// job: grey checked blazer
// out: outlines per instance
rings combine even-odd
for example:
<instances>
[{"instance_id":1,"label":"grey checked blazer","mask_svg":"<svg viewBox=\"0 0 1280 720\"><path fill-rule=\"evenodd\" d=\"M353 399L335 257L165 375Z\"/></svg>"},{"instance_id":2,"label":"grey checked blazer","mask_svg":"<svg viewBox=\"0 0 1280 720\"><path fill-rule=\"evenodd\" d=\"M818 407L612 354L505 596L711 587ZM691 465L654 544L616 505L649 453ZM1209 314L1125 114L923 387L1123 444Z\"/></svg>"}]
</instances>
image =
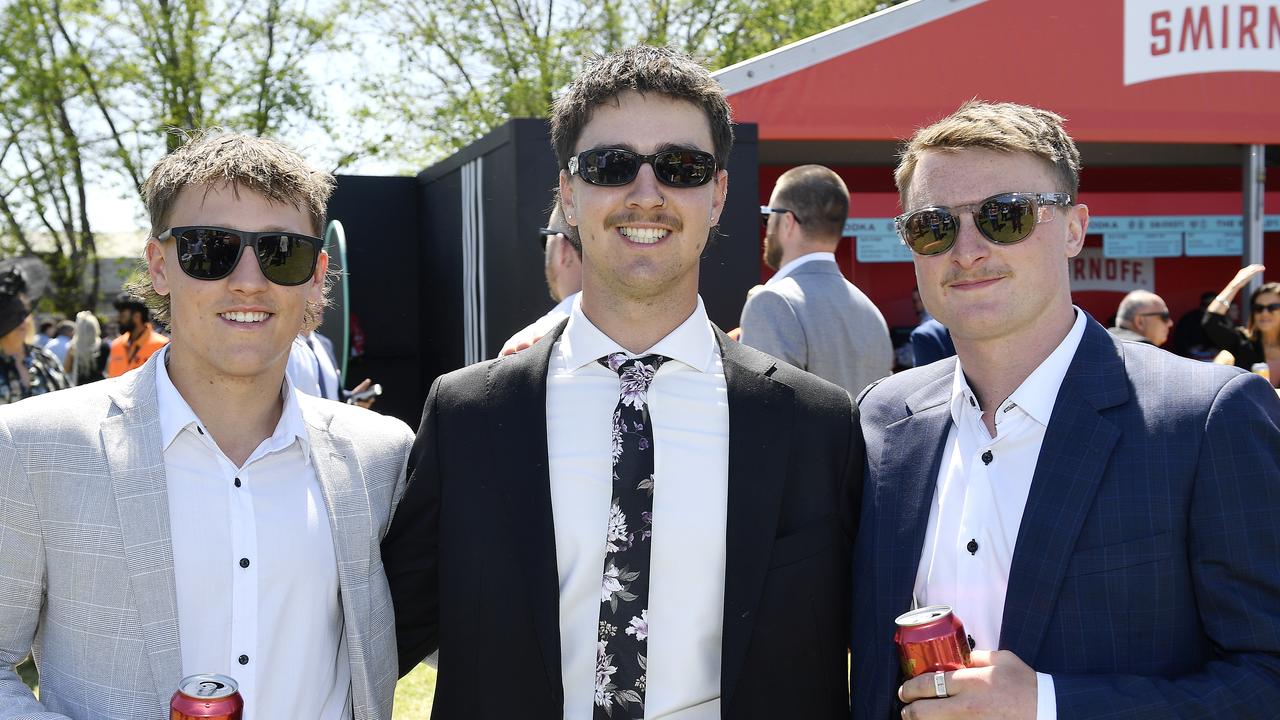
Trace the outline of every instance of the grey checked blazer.
<instances>
[{"instance_id":1,"label":"grey checked blazer","mask_svg":"<svg viewBox=\"0 0 1280 720\"><path fill-rule=\"evenodd\" d=\"M116 378L0 407L0 718L167 719L168 702L182 674L173 561L153 358L138 370ZM405 486L405 466L414 435L402 422L355 407L298 395L332 528L351 669L354 717L358 720L390 718L397 668L393 613L378 547ZM31 649L40 672L40 704L11 669Z\"/></svg>"},{"instance_id":2,"label":"grey checked blazer","mask_svg":"<svg viewBox=\"0 0 1280 720\"><path fill-rule=\"evenodd\" d=\"M741 314L741 342L841 386L854 398L871 382L891 374L893 360L892 344L883 315L862 291L846 280L834 262L821 260L804 263L781 280L752 293L748 298Z\"/></svg>"}]
</instances>

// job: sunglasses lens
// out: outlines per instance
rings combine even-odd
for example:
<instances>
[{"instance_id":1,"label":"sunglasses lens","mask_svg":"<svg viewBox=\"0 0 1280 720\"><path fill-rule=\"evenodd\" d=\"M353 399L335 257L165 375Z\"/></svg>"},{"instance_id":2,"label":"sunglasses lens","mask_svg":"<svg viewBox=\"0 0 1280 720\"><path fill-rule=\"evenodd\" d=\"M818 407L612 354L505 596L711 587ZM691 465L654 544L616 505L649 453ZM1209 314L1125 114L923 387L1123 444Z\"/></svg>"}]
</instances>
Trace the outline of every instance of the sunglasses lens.
<instances>
[{"instance_id":1,"label":"sunglasses lens","mask_svg":"<svg viewBox=\"0 0 1280 720\"><path fill-rule=\"evenodd\" d=\"M1014 244L1027 238L1035 228L1036 205L1030 198L1003 196L998 196L988 200L981 205L975 217L977 228L991 241L998 244Z\"/></svg>"},{"instance_id":2,"label":"sunglasses lens","mask_svg":"<svg viewBox=\"0 0 1280 720\"><path fill-rule=\"evenodd\" d=\"M283 233L259 236L257 250L259 264L264 276L273 282L282 285L297 285L305 282L312 277L318 254L318 249L311 238Z\"/></svg>"},{"instance_id":3,"label":"sunglasses lens","mask_svg":"<svg viewBox=\"0 0 1280 720\"><path fill-rule=\"evenodd\" d=\"M607 186L618 186L630 183L638 173L640 163L637 155L628 151L613 149L602 149L585 153L582 157L581 175L586 181L596 185Z\"/></svg>"},{"instance_id":4,"label":"sunglasses lens","mask_svg":"<svg viewBox=\"0 0 1280 720\"><path fill-rule=\"evenodd\" d=\"M714 156L698 151L683 150L658 153L653 162L654 172L659 181L665 184L678 187L693 187L703 185L712 179L715 169Z\"/></svg>"},{"instance_id":5,"label":"sunglasses lens","mask_svg":"<svg viewBox=\"0 0 1280 720\"><path fill-rule=\"evenodd\" d=\"M180 268L189 276L198 279L211 280L223 278L232 271L240 252L241 238L236 234L210 228L189 228L175 236Z\"/></svg>"},{"instance_id":6,"label":"sunglasses lens","mask_svg":"<svg viewBox=\"0 0 1280 720\"><path fill-rule=\"evenodd\" d=\"M906 218L901 231L904 239L913 251L921 255L932 255L944 252L951 248L955 241L957 228L956 219L946 210L934 208L926 208L912 214Z\"/></svg>"}]
</instances>

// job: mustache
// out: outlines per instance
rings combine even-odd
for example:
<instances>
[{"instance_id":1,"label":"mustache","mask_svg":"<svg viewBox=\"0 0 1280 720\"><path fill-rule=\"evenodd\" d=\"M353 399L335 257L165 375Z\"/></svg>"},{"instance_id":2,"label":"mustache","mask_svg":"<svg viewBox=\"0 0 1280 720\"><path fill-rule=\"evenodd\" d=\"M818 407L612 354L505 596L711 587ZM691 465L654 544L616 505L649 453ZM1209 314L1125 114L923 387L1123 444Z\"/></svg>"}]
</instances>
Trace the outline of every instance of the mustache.
<instances>
[{"instance_id":1,"label":"mustache","mask_svg":"<svg viewBox=\"0 0 1280 720\"><path fill-rule=\"evenodd\" d=\"M990 280L1010 275L1009 271L1001 269L1002 270L988 271L980 273L964 272L950 272L944 278L942 282L943 286L949 286L959 282L972 283Z\"/></svg>"},{"instance_id":2,"label":"mustache","mask_svg":"<svg viewBox=\"0 0 1280 720\"><path fill-rule=\"evenodd\" d=\"M683 223L677 216L664 212L648 213L631 210L626 210L613 213L607 216L604 223L606 227L613 227L646 223L667 226L677 233L683 229Z\"/></svg>"}]
</instances>

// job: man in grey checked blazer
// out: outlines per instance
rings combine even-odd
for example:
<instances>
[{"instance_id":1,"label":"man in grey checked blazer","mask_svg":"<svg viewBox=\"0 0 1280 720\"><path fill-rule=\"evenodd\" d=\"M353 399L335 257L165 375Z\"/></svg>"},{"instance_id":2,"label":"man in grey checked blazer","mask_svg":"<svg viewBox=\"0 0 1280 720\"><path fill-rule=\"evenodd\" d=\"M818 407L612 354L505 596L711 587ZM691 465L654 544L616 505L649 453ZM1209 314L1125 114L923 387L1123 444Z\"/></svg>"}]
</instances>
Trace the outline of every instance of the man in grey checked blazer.
<instances>
[{"instance_id":1,"label":"man in grey checked blazer","mask_svg":"<svg viewBox=\"0 0 1280 720\"><path fill-rule=\"evenodd\" d=\"M0 718L167 719L170 698L183 675L207 671L260 680L246 698L246 720L269 717L390 718L397 669L392 606L377 547L402 494L412 434L403 423L365 410L304 395L283 381L291 341L304 326L313 327L324 294L326 259L317 249L312 261L301 243L281 255L296 234L319 235L332 178L308 169L297 154L267 139L206 135L163 159L143 187L154 225L147 249L150 276L137 288L171 323L173 342L136 372L0 408ZM269 232L258 247L241 253L224 233L204 232L202 248L182 238L156 238L177 224ZM39 702L11 669L31 651L41 674ZM327 675L309 672L314 646L297 638L328 638ZM201 598L207 580L234 575L235 597ZM305 519L280 548L266 547L273 530L260 522L282 522L289 533L298 517ZM210 511L197 487L212 487L229 499L225 515ZM172 432L164 428L176 405L189 406L190 418ZM296 688L269 710L253 707L279 687ZM292 615L333 619L284 631ZM289 712L318 695L331 699L322 710ZM282 497L314 500L306 507L272 507ZM228 609L225 626L218 615L186 612L207 607ZM216 658L216 667L191 667L191 658ZM219 241L234 254L219 259L210 249ZM191 647L187 637L213 638L208 647ZM230 268L226 277L206 279L222 262ZM273 575L241 586L250 571ZM247 515L237 500L254 497ZM244 532L257 519L257 536ZM258 625L244 630L246 614Z\"/></svg>"},{"instance_id":2,"label":"man in grey checked blazer","mask_svg":"<svg viewBox=\"0 0 1280 720\"><path fill-rule=\"evenodd\" d=\"M776 182L769 205L761 209L766 223L764 262L778 272L766 284L750 292L741 315L741 342L841 386L854 397L871 382L891 374L893 359L892 344L884 317L867 296L843 276L834 257L849 210L849 193L842 179L827 167L808 165L787 170Z\"/></svg>"},{"instance_id":3,"label":"man in grey checked blazer","mask_svg":"<svg viewBox=\"0 0 1280 720\"><path fill-rule=\"evenodd\" d=\"M973 101L911 138L896 175L904 211L899 230L912 250L919 288L929 311L950 329L958 355L887 378L868 389L859 401L867 449L861 524L854 555L852 714L853 720L980 718L1162 720L1169 718L1275 718L1280 701L1280 404L1264 380L1236 369L1190 361L1144 344L1120 341L1071 302L1067 259L1080 252L1089 211L1077 202L1079 155L1056 114L1024 106ZM975 647L969 668L902 679L893 640L896 617L916 605L953 604Z\"/></svg>"}]
</instances>

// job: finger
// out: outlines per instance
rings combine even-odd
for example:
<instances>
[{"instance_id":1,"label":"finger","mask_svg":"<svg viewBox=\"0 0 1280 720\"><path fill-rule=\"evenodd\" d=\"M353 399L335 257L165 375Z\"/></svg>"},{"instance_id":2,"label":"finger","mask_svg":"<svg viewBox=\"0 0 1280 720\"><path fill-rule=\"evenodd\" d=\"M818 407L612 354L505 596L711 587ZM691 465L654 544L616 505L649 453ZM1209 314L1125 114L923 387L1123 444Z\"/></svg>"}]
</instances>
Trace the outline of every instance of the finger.
<instances>
[{"instance_id":1,"label":"finger","mask_svg":"<svg viewBox=\"0 0 1280 720\"><path fill-rule=\"evenodd\" d=\"M935 685L933 672L927 672L908 680L901 685L898 692L899 700L905 703L910 703L924 699L934 699L938 698ZM955 678L956 672L945 672L944 676L948 697L957 694L957 685L960 681Z\"/></svg>"},{"instance_id":2,"label":"finger","mask_svg":"<svg viewBox=\"0 0 1280 720\"><path fill-rule=\"evenodd\" d=\"M905 720L929 720L950 717L954 714L947 711L949 703L944 699L933 698L920 700L907 705L901 710L901 717Z\"/></svg>"},{"instance_id":3,"label":"finger","mask_svg":"<svg viewBox=\"0 0 1280 720\"><path fill-rule=\"evenodd\" d=\"M513 354L516 352L516 348L513 346L507 345L509 346L504 346L500 352L500 356L505 356Z\"/></svg>"},{"instance_id":4,"label":"finger","mask_svg":"<svg viewBox=\"0 0 1280 720\"><path fill-rule=\"evenodd\" d=\"M361 392L365 390L369 387L371 383L371 379L366 378L351 391L353 394Z\"/></svg>"}]
</instances>

